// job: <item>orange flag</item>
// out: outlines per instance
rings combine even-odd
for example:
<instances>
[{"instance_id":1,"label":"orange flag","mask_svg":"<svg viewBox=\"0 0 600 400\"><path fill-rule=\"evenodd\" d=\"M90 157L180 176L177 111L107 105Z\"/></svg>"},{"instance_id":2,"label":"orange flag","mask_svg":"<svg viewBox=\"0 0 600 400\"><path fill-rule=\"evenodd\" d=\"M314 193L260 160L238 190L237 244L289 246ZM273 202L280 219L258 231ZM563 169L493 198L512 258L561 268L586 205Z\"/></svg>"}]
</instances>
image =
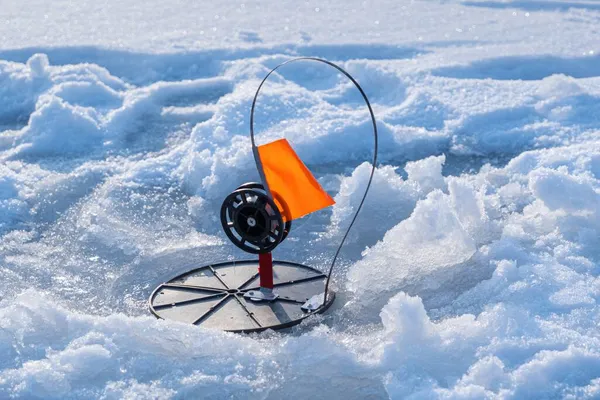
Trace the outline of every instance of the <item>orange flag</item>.
<instances>
[{"instance_id":1,"label":"orange flag","mask_svg":"<svg viewBox=\"0 0 600 400\"><path fill-rule=\"evenodd\" d=\"M264 145L258 146L258 150L267 183L276 203L280 206L284 220L296 219L336 203L320 185L292 148L286 139L281 139ZM282 199L285 205L281 204Z\"/></svg>"}]
</instances>

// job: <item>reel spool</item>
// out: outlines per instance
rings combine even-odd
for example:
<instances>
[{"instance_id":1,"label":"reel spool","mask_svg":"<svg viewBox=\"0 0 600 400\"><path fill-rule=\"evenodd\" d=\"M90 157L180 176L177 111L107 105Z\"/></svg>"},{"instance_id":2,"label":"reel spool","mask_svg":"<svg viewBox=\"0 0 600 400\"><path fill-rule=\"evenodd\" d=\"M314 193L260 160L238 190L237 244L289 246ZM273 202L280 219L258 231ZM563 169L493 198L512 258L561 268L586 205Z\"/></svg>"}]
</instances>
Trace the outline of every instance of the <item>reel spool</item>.
<instances>
[{"instance_id":1,"label":"reel spool","mask_svg":"<svg viewBox=\"0 0 600 400\"><path fill-rule=\"evenodd\" d=\"M227 236L238 248L253 254L260 254L269 253L286 238L290 231L292 223L288 217L284 223L284 218L276 202L279 202L285 211L285 204L282 199L277 196L269 197L262 184L251 182L239 186L236 190L226 197L221 207L220 218L223 229Z\"/></svg>"}]
</instances>

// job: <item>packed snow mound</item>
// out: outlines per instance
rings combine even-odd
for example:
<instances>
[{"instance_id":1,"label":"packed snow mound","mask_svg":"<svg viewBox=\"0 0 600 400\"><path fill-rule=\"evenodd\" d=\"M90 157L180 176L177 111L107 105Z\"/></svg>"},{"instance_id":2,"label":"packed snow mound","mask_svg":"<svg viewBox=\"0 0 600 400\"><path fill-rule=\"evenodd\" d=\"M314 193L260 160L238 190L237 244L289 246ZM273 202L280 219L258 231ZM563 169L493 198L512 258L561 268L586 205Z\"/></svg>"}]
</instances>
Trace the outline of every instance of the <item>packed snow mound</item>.
<instances>
[{"instance_id":1,"label":"packed snow mound","mask_svg":"<svg viewBox=\"0 0 600 400\"><path fill-rule=\"evenodd\" d=\"M92 0L3 4L0 34L0 399L302 398L598 398L600 394L600 279L600 72L598 60L598 7L588 2L413 2L402 6L387 0L375 7L363 1L239 3L148 0L144 3L110 0L100 7ZM355 76L373 104L379 132L379 155L370 192L333 273L336 303L327 314L309 319L289 332L235 335L150 318L147 297L158 284L200 264L247 257L227 242L217 216L223 198L240 184L258 179L248 138L249 110L257 85L272 67L295 56L320 56L336 62ZM343 76L323 65L297 61L274 73L259 95L255 117L259 144L285 136L337 204L294 223L291 235L278 248L274 256L326 269L360 202L373 165L371 120L359 92Z\"/></svg>"}]
</instances>

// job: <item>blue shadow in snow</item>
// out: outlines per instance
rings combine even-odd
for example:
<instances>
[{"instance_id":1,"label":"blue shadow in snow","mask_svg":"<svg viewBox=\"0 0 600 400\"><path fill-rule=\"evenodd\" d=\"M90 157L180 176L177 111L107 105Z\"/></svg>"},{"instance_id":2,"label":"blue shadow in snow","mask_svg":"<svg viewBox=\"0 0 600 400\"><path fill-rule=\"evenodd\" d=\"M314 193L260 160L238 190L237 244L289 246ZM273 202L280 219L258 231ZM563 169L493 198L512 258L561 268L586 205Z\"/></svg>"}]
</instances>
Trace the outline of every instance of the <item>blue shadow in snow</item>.
<instances>
[{"instance_id":1,"label":"blue shadow in snow","mask_svg":"<svg viewBox=\"0 0 600 400\"><path fill-rule=\"evenodd\" d=\"M466 66L443 67L432 71L432 75L462 79L484 79L489 78L499 80L539 80L555 74L562 74L577 78L584 78L600 76L600 56L590 56L565 58L549 56L511 56L478 61Z\"/></svg>"},{"instance_id":2,"label":"blue shadow in snow","mask_svg":"<svg viewBox=\"0 0 600 400\"><path fill-rule=\"evenodd\" d=\"M491 1L468 1L461 3L466 6L490 8L505 9L515 8L527 11L567 11L570 9L581 9L593 11L600 11L600 4L595 4L587 2L583 3L575 2L551 1L545 1L534 0L530 1L513 1L509 2Z\"/></svg>"},{"instance_id":3,"label":"blue shadow in snow","mask_svg":"<svg viewBox=\"0 0 600 400\"><path fill-rule=\"evenodd\" d=\"M334 61L344 61L356 59L382 60L387 59L405 59L429 52L421 48L379 44L358 45L354 44L334 45L283 45L267 47L256 47L244 49L220 49L166 53L145 53L88 46L62 47L33 47L0 51L0 60L5 60L24 63L34 54L43 53L48 55L51 65L61 65L91 63L104 67L112 74L134 84L142 85L160 81L174 81L212 77L219 75L222 69L222 62L264 56L311 56L325 58Z\"/></svg>"}]
</instances>

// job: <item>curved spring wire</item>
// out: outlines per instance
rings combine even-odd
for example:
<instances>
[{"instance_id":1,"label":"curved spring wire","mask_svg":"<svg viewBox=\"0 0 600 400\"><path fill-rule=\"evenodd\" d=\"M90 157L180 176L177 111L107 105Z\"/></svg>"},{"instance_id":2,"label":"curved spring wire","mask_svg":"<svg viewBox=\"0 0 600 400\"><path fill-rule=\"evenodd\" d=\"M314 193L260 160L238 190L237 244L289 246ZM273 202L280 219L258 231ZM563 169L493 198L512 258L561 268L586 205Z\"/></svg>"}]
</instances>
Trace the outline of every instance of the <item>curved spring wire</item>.
<instances>
[{"instance_id":1,"label":"curved spring wire","mask_svg":"<svg viewBox=\"0 0 600 400\"><path fill-rule=\"evenodd\" d=\"M368 108L372 121L374 137L374 150L371 173L363 196L351 221L342 239L332 260L327 276L323 300L323 306L328 302L326 301L331 277L338 257L350 231L355 222L360 211L364 203L370 188L376 167L378 151L378 131L375 116L370 103L364 91L357 81L345 70L332 62L322 59L314 57L299 57L284 62L278 65L267 74L260 84L255 94L252 104L250 118L250 135L252 144L253 154L260 177L267 193L272 199L272 195L267 183L259 153L255 142L254 131L254 113L257 99L260 91L264 84L271 74L281 67L287 64L298 61L314 61L326 64L336 69L350 79L362 96Z\"/></svg>"}]
</instances>

